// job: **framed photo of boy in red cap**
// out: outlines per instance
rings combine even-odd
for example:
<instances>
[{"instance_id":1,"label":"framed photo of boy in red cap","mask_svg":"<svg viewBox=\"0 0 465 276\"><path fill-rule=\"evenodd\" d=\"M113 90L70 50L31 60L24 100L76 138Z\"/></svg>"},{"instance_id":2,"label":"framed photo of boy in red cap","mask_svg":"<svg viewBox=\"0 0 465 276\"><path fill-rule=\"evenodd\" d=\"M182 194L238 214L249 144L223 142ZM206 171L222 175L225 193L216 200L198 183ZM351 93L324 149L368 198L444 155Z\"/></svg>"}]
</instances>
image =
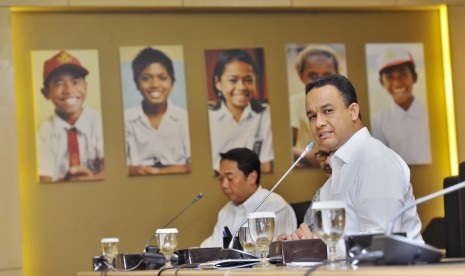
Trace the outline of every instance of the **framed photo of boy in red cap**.
<instances>
[{"instance_id":1,"label":"framed photo of boy in red cap","mask_svg":"<svg viewBox=\"0 0 465 276\"><path fill-rule=\"evenodd\" d=\"M104 158L103 135L101 112L99 71L97 50L45 50L32 52L33 76L33 89L35 98L36 120L37 127L36 138L38 176L41 183L52 182L101 180L104 176Z\"/></svg>"},{"instance_id":2,"label":"framed photo of boy in red cap","mask_svg":"<svg viewBox=\"0 0 465 276\"><path fill-rule=\"evenodd\" d=\"M380 140L402 157L408 165L425 164L430 164L432 160L430 140L429 122L427 104L427 93L424 64L423 43L391 43L387 44L366 44L366 51L368 88L371 125L371 135Z\"/></svg>"}]
</instances>

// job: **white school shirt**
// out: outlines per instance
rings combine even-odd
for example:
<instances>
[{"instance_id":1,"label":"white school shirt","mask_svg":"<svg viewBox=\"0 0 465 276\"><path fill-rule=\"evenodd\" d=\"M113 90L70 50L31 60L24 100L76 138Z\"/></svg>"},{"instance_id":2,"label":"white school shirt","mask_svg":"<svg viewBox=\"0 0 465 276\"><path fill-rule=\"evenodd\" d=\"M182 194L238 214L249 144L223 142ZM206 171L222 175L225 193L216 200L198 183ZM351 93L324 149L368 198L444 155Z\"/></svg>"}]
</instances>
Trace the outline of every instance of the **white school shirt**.
<instances>
[{"instance_id":1,"label":"white school shirt","mask_svg":"<svg viewBox=\"0 0 465 276\"><path fill-rule=\"evenodd\" d=\"M96 173L103 169L101 160L102 161L104 157L103 140L103 132L101 115L96 111L89 108L83 107L83 111L74 125L70 125L65 121L55 114L44 121L42 123L38 131L38 140L37 144L38 150L38 170L40 176L50 176L54 182L65 177L69 170L69 163L68 140L67 131L72 128L76 128L77 132L77 138L79 147L80 165L89 169Z\"/></svg>"},{"instance_id":2,"label":"white school shirt","mask_svg":"<svg viewBox=\"0 0 465 276\"><path fill-rule=\"evenodd\" d=\"M247 199L243 204L239 205L229 202L222 208L218 214L217 222L214 227L213 234L201 243L200 247L223 247L223 236L224 226L228 227L232 235L238 229L240 225L263 199L268 193L270 191L259 186L256 192ZM274 212L276 215L275 223L274 240L276 240L277 236L283 233L290 233L296 229L297 225L295 213L292 208L280 195L273 192L264 202L260 208L256 211L267 212Z\"/></svg>"},{"instance_id":3,"label":"white school shirt","mask_svg":"<svg viewBox=\"0 0 465 276\"><path fill-rule=\"evenodd\" d=\"M384 232L388 223L401 208L415 200L410 181L410 171L405 162L394 152L379 141L371 136L368 130L365 126L355 134L331 156L330 163L332 170L332 175L320 190L320 201L335 200L341 200L346 202L346 218L345 235L351 235L363 233L377 233ZM423 241L421 234L421 222L417 213L416 207L411 207L399 218L395 222L393 232L407 232L407 237L419 241Z\"/></svg>"},{"instance_id":4,"label":"white school shirt","mask_svg":"<svg viewBox=\"0 0 465 276\"><path fill-rule=\"evenodd\" d=\"M153 128L141 105L134 106L125 110L125 131L127 151L127 164L130 166L154 166L156 163L164 165L182 165L190 162L191 155L189 135L188 116L186 110L177 106L168 100L166 112L163 116L158 129Z\"/></svg>"},{"instance_id":5,"label":"white school shirt","mask_svg":"<svg viewBox=\"0 0 465 276\"><path fill-rule=\"evenodd\" d=\"M239 122L235 121L232 115L223 103L220 108L216 110L209 110L210 141L211 142L213 169L219 171L220 153L224 153L234 148L243 147L253 150L257 141L261 141L260 153L258 154L259 158L262 163L273 161L274 157L272 142L271 123L269 107L258 113L254 112L251 108L250 104L244 109Z\"/></svg>"},{"instance_id":6,"label":"white school shirt","mask_svg":"<svg viewBox=\"0 0 465 276\"><path fill-rule=\"evenodd\" d=\"M408 110L405 110L395 103L374 117L372 121L372 127L373 137L378 139L402 157L407 164L430 164L432 160L431 153L429 128L428 123L428 114L426 106L415 98Z\"/></svg>"}]
</instances>

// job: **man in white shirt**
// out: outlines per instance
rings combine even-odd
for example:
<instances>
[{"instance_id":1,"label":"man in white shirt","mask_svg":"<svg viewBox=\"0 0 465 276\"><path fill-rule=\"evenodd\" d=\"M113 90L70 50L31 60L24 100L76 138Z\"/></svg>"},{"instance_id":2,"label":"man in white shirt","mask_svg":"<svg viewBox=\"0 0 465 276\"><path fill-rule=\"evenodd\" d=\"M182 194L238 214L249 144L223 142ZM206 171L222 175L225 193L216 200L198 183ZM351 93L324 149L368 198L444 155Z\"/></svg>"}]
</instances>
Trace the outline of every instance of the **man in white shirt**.
<instances>
[{"instance_id":1,"label":"man in white shirt","mask_svg":"<svg viewBox=\"0 0 465 276\"><path fill-rule=\"evenodd\" d=\"M235 148L225 153L221 153L221 158L219 170L219 182L222 190L226 197L230 200L220 211L218 215L218 219L213 231L212 235L201 243L201 247L223 247L223 233L225 225L233 232L239 228L241 224L263 199L267 195L269 191L260 186L260 180L261 174L259 157L253 151L247 148ZM293 231L296 227L296 216L291 206L278 194L272 192L257 211L266 211L276 213L274 240L280 233Z\"/></svg>"},{"instance_id":2,"label":"man in white shirt","mask_svg":"<svg viewBox=\"0 0 465 276\"><path fill-rule=\"evenodd\" d=\"M342 76L334 75L319 79L307 86L306 109L312 132L318 144L333 152L330 161L332 175L320 190L320 201L340 200L346 202L346 221L345 234L350 235L364 233L383 233L389 221L402 207L411 203L414 199L410 178L409 168L399 155L371 136L368 130L362 123L355 90L349 80ZM394 232L405 232L409 238L422 242L420 222L415 206L405 212L402 217L395 222ZM304 224L296 231L280 239L301 239L317 237Z\"/></svg>"}]
</instances>

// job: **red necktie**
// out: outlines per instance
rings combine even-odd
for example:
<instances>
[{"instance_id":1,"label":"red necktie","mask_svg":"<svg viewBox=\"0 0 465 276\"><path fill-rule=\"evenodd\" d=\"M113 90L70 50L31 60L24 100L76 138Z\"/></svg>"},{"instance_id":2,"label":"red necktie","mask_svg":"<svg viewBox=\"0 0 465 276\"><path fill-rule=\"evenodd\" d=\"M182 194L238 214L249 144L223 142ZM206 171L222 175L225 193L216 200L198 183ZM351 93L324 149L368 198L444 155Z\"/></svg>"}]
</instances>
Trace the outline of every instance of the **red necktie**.
<instances>
[{"instance_id":1,"label":"red necktie","mask_svg":"<svg viewBox=\"0 0 465 276\"><path fill-rule=\"evenodd\" d=\"M80 166L79 149L77 137L77 132L76 128L72 128L67 131L68 137L68 141L69 161L69 166L71 167L76 166Z\"/></svg>"}]
</instances>

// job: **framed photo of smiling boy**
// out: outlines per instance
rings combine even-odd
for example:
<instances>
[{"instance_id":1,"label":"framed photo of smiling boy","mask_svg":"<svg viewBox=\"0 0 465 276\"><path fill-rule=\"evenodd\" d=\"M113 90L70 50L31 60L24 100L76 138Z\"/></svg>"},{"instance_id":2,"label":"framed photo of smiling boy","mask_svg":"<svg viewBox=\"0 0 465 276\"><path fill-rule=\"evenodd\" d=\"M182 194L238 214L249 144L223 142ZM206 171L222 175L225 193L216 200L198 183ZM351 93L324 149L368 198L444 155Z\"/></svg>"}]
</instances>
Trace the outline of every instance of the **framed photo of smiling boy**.
<instances>
[{"instance_id":1,"label":"framed photo of smiling boy","mask_svg":"<svg viewBox=\"0 0 465 276\"><path fill-rule=\"evenodd\" d=\"M98 50L45 50L45 51L32 51L33 77L33 92L34 90L37 128L36 136L38 177L40 182L44 183L49 182L101 180L104 176L104 152L100 97L100 85L98 61Z\"/></svg>"},{"instance_id":2,"label":"framed photo of smiling boy","mask_svg":"<svg viewBox=\"0 0 465 276\"><path fill-rule=\"evenodd\" d=\"M369 99L371 123L371 132L374 137L380 140L397 153L410 165L431 164L431 152L429 122L427 104L427 90L426 86L423 47L422 43L388 43L386 44L366 44L366 57L367 63Z\"/></svg>"},{"instance_id":3,"label":"framed photo of smiling boy","mask_svg":"<svg viewBox=\"0 0 465 276\"><path fill-rule=\"evenodd\" d=\"M184 62L182 46L176 45L172 46L136 46L120 48L120 62L123 99L126 153L129 176L169 174L187 173L191 172L191 156L189 126L187 108Z\"/></svg>"},{"instance_id":4,"label":"framed photo of smiling boy","mask_svg":"<svg viewBox=\"0 0 465 276\"><path fill-rule=\"evenodd\" d=\"M205 55L209 112L209 124L213 171L218 173L220 158L220 153L224 153L234 148L243 147L253 150L258 156L261 162L261 172L266 173L273 171L274 154L272 140L270 110L266 85L266 78L264 62L264 52L262 48L242 49L236 48L232 49L210 50L205 51Z\"/></svg>"}]
</instances>

